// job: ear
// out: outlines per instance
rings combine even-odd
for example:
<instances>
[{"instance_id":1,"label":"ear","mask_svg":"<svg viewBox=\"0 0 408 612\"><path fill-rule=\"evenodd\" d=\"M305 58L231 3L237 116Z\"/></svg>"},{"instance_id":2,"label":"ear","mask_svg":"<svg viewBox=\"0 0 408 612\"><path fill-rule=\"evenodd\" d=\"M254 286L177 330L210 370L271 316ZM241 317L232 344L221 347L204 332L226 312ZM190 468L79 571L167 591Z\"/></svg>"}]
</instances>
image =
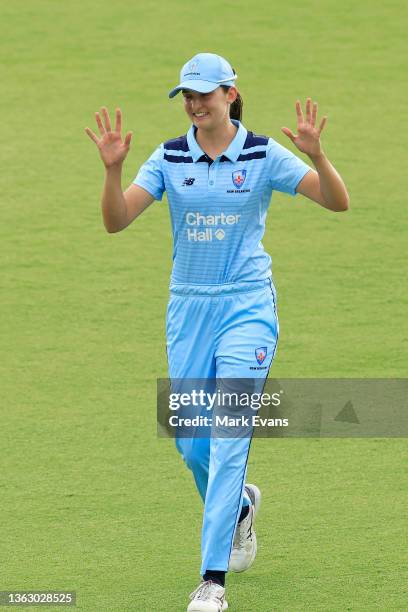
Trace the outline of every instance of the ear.
<instances>
[{"instance_id":1,"label":"ear","mask_svg":"<svg viewBox=\"0 0 408 612\"><path fill-rule=\"evenodd\" d=\"M236 99L238 95L238 91L236 87L235 86L231 86L228 91L227 94L227 101L232 104Z\"/></svg>"}]
</instances>

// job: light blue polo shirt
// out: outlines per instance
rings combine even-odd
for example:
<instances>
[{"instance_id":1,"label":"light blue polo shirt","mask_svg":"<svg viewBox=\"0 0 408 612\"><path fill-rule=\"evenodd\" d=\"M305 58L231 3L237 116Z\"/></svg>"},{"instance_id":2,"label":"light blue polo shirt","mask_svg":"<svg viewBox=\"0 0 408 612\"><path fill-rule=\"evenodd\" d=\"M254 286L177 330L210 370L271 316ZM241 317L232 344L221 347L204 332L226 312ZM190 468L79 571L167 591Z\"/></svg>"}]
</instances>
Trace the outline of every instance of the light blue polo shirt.
<instances>
[{"instance_id":1,"label":"light blue polo shirt","mask_svg":"<svg viewBox=\"0 0 408 612\"><path fill-rule=\"evenodd\" d=\"M268 207L274 190L296 195L296 186L311 168L290 151L272 139L246 130L241 122L232 120L238 129L227 150L213 161L207 156L198 144L195 137L196 127L192 124L187 134L161 144L142 166L133 182L148 191L157 200L161 200L165 190L169 203L174 243L171 284L178 283L193 285L213 285L262 280L271 276L271 258L265 251L262 244Z\"/></svg>"}]
</instances>

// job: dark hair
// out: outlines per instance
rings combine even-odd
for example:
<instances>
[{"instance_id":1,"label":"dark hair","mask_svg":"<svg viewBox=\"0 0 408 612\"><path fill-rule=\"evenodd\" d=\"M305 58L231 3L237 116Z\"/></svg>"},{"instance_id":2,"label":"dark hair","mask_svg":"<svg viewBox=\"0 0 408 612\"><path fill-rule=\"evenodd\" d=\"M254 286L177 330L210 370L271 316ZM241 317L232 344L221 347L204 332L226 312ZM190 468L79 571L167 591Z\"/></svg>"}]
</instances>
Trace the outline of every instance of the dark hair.
<instances>
[{"instance_id":1,"label":"dark hair","mask_svg":"<svg viewBox=\"0 0 408 612\"><path fill-rule=\"evenodd\" d=\"M231 104L230 111L230 118L242 121L243 107L243 101L241 96L239 92L238 92L236 100ZM226 92L230 90L230 86L222 85L221 86ZM234 74L236 74L235 70L233 69Z\"/></svg>"}]
</instances>

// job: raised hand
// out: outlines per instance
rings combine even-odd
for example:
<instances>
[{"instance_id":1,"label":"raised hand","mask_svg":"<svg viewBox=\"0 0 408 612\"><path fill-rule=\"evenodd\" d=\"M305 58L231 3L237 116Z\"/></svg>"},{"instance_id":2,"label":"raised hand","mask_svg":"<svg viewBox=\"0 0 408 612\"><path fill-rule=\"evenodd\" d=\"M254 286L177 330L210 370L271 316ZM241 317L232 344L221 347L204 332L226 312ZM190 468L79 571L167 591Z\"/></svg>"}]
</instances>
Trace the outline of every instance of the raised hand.
<instances>
[{"instance_id":1,"label":"raised hand","mask_svg":"<svg viewBox=\"0 0 408 612\"><path fill-rule=\"evenodd\" d=\"M101 112L106 125L103 124L100 113L96 111L95 115L100 134L99 139L90 128L86 127L85 131L98 147L101 158L106 168L122 164L129 150L132 136L131 131L126 134L124 141L122 141L121 130L121 110L117 107L116 112L115 130L112 132L110 119L108 111L106 107L102 107Z\"/></svg>"},{"instance_id":2,"label":"raised hand","mask_svg":"<svg viewBox=\"0 0 408 612\"><path fill-rule=\"evenodd\" d=\"M309 96L306 101L306 120L304 119L301 106L301 102L297 99L296 103L297 123L297 134L293 134L289 128L285 127L281 128L282 132L288 136L300 151L311 156L317 156L322 153L320 139L320 135L327 121L327 116L323 117L318 128L315 127L317 116L317 112L318 106L317 102L313 102L313 109L311 109L311 99Z\"/></svg>"}]
</instances>

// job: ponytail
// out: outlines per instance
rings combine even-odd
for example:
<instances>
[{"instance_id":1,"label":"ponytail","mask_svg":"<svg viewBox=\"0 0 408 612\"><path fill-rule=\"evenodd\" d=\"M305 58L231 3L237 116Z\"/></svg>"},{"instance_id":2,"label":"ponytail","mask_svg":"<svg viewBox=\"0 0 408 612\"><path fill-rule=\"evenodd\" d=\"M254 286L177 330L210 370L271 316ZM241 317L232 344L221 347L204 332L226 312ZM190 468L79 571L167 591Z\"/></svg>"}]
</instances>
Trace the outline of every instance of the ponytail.
<instances>
[{"instance_id":1,"label":"ponytail","mask_svg":"<svg viewBox=\"0 0 408 612\"><path fill-rule=\"evenodd\" d=\"M239 92L238 91L236 100L231 104L230 111L230 118L233 119L237 120L241 122L242 121L243 107L243 101L241 96ZM230 86L222 85L221 87L227 92L230 88ZM234 68L233 70L234 74L236 74Z\"/></svg>"},{"instance_id":2,"label":"ponytail","mask_svg":"<svg viewBox=\"0 0 408 612\"><path fill-rule=\"evenodd\" d=\"M242 120L242 113L243 101L240 94L238 92L236 100L231 104L230 111L230 118L238 120L241 122Z\"/></svg>"}]
</instances>

